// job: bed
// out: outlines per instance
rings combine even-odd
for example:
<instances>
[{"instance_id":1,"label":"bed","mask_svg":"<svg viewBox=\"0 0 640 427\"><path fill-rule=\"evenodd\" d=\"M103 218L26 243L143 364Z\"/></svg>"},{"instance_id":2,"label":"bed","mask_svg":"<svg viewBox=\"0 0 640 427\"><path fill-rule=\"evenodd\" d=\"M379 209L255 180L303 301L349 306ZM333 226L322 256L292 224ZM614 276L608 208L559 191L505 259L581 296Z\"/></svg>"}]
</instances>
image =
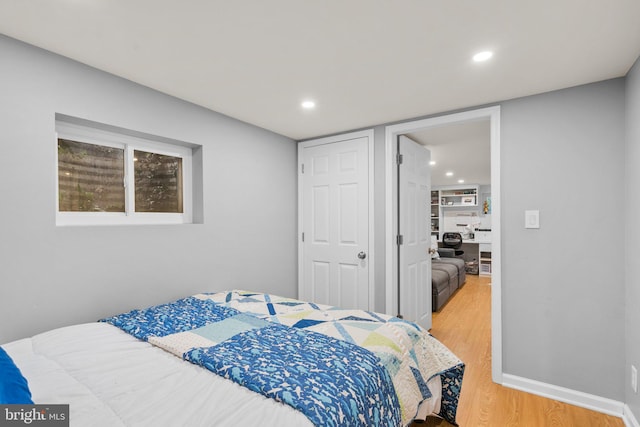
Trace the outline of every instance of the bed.
<instances>
[{"instance_id":1,"label":"bed","mask_svg":"<svg viewBox=\"0 0 640 427\"><path fill-rule=\"evenodd\" d=\"M234 290L215 293L194 295L172 302L125 313L95 322L57 329L1 346L27 382L33 403L69 404L71 426L232 426L258 423L265 426L329 426L334 425L403 426L431 415L439 416L454 424L465 365L442 344L416 324L382 314L358 310L348 310L261 293Z\"/></svg>"}]
</instances>

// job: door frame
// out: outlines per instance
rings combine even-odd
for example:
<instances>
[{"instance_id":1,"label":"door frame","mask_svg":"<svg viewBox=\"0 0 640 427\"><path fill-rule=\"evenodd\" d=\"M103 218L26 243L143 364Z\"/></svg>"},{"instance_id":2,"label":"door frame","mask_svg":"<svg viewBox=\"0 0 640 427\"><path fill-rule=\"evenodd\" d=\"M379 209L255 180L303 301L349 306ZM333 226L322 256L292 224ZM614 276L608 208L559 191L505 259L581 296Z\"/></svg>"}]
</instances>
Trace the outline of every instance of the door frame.
<instances>
[{"instance_id":1,"label":"door frame","mask_svg":"<svg viewBox=\"0 0 640 427\"><path fill-rule=\"evenodd\" d=\"M304 199L302 166L304 161L304 149L311 147L328 144L365 137L368 139L368 216L369 224L368 231L369 235L368 242L367 257L368 261L367 266L369 271L368 278L368 290L369 294L368 301L370 312L375 308L375 255L374 251L375 243L375 225L374 221L375 217L374 204L374 129L365 130L353 132L299 142L297 146L298 162L297 170L298 176L298 227L297 231L298 249L298 295L300 295L304 279L304 247L302 239L302 234L304 229L303 214L303 205Z\"/></svg>"},{"instance_id":2,"label":"door frame","mask_svg":"<svg viewBox=\"0 0 640 427\"><path fill-rule=\"evenodd\" d=\"M491 324L492 348L492 378L495 383L502 384L503 380L502 345L502 308L501 259L501 204L500 173L500 105L406 122L394 125L386 126L385 133L385 221L386 237L385 252L386 288L386 313L392 315L397 305L397 276L398 264L395 254L397 222L397 193L395 189L396 166L396 139L399 135L413 132L429 128L473 120L490 119L491 182L492 228Z\"/></svg>"}]
</instances>

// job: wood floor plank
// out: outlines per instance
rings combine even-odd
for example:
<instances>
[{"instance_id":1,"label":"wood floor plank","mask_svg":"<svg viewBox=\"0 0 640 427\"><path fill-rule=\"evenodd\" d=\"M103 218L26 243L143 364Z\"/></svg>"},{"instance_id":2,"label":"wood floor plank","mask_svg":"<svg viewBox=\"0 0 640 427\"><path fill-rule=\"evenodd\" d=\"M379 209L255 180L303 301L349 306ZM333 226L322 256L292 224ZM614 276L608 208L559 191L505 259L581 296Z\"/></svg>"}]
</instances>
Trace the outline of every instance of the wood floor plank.
<instances>
[{"instance_id":1,"label":"wood floor plank","mask_svg":"<svg viewBox=\"0 0 640 427\"><path fill-rule=\"evenodd\" d=\"M622 419L538 396L504 387L492 382L491 377L491 286L489 277L467 275L467 282L438 313L434 313L431 333L448 347L465 362L466 366L457 417L460 427L625 427ZM435 418L429 418L426 423L414 423L413 427L435 426L442 427L451 427L448 422Z\"/></svg>"}]
</instances>

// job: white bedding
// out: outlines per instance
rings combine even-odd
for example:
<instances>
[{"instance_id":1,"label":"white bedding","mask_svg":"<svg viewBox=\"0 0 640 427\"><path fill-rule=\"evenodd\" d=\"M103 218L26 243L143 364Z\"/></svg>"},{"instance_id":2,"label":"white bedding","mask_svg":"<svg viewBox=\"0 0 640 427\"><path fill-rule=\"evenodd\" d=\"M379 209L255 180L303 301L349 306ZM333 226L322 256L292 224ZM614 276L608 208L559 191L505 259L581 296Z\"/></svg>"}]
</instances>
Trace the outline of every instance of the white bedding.
<instances>
[{"instance_id":1,"label":"white bedding","mask_svg":"<svg viewBox=\"0 0 640 427\"><path fill-rule=\"evenodd\" d=\"M225 426L252 425L293 427L312 426L311 422L301 413L286 405L258 394L138 339L106 323L89 323L54 330L25 339L2 345L28 380L34 403L70 404L70 425L79 427L92 426ZM420 408L419 418L423 419L427 414L440 412L440 376L435 376L428 384L430 390L436 395Z\"/></svg>"}]
</instances>

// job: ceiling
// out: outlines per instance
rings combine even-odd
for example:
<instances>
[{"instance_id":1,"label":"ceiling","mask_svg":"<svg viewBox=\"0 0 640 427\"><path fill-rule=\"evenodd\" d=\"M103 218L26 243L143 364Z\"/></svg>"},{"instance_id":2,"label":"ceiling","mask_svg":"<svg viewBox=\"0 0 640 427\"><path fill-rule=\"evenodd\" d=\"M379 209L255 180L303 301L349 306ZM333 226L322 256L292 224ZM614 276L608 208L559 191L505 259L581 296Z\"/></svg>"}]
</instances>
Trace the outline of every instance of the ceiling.
<instances>
[{"instance_id":1,"label":"ceiling","mask_svg":"<svg viewBox=\"0 0 640 427\"><path fill-rule=\"evenodd\" d=\"M445 126L433 127L417 132L406 134L410 139L423 145L431 152L431 160L436 162L431 167L431 186L459 185L459 179L463 179L465 184L491 185L490 152L490 119L483 119L450 124ZM452 172L452 176L447 176L446 172Z\"/></svg>"},{"instance_id":2,"label":"ceiling","mask_svg":"<svg viewBox=\"0 0 640 427\"><path fill-rule=\"evenodd\" d=\"M443 1L427 0L374 1L370 0L235 0L0 0L0 33L43 48L188 101L299 140L533 94L626 75L640 53L640 0L540 0L536 1L490 0ZM495 53L490 61L475 64L470 57L478 51L490 49ZM310 97L318 104L312 112L301 109L300 102Z\"/></svg>"}]
</instances>

